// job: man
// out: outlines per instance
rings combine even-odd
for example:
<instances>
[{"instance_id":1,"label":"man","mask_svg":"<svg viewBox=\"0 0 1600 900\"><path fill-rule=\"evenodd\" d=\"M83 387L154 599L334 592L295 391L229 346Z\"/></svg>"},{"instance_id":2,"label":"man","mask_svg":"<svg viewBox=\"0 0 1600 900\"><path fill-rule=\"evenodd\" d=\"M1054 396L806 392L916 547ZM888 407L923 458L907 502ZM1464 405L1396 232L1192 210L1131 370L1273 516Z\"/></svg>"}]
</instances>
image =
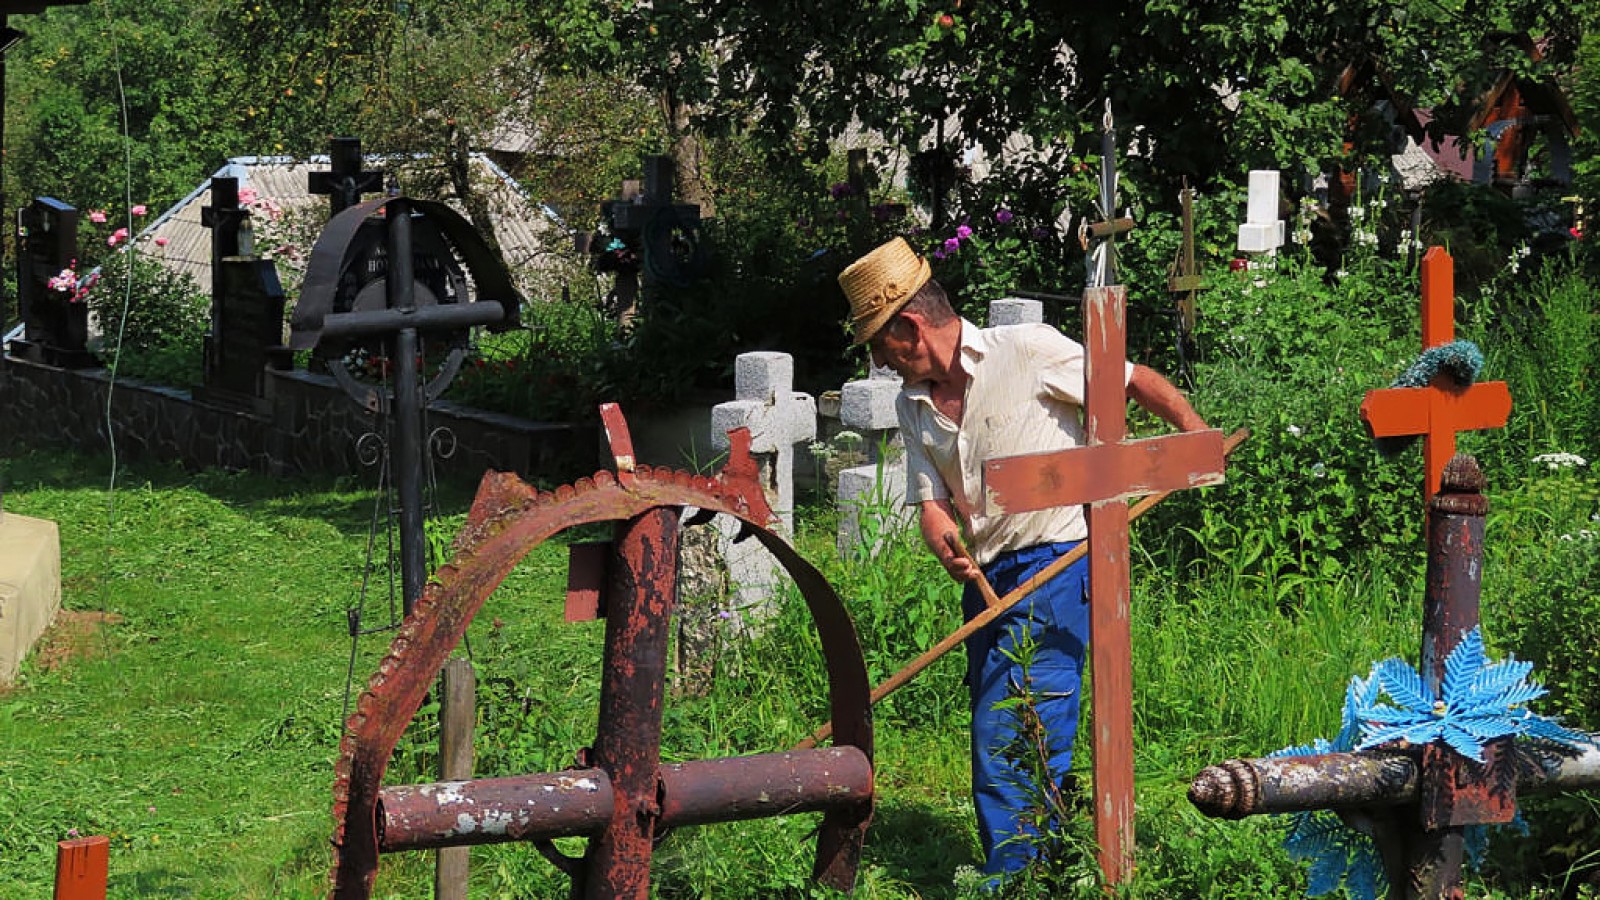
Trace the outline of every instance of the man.
<instances>
[{"instance_id":1,"label":"man","mask_svg":"<svg viewBox=\"0 0 1600 900\"><path fill-rule=\"evenodd\" d=\"M905 381L896 408L906 447L907 503L919 506L921 536L952 578L964 584L963 611L969 620L986 608L976 584L984 576L1001 597L1087 538L1082 507L1070 506L1013 515L989 515L982 489L982 464L989 459L1081 446L1085 356L1082 346L1047 325L1022 325L980 329L956 315L926 262L898 237L847 267L838 278L852 306L854 343L869 346L874 365L891 367ZM1022 678L1010 654L1023 633L1034 643L1028 678L1050 741L1050 768L1057 783L1068 774L1078 718L1081 672L1089 631L1086 560L1071 566L967 641L972 727L973 792L986 873L995 876L1023 869L1035 853L1017 815L1026 808L1025 777L1003 755L1016 734L1014 711L993 709ZM1208 427L1171 383L1146 366L1129 364L1126 376L1128 396L1181 431ZM959 536L964 533L973 552L969 556Z\"/></svg>"}]
</instances>

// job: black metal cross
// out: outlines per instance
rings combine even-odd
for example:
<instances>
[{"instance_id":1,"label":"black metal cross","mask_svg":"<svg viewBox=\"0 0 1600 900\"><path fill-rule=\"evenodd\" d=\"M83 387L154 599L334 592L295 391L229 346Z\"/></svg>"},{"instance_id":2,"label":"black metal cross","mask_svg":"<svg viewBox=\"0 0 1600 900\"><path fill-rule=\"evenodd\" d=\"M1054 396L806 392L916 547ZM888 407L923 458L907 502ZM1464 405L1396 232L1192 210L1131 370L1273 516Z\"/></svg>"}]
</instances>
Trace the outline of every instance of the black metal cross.
<instances>
[{"instance_id":1,"label":"black metal cross","mask_svg":"<svg viewBox=\"0 0 1600 900\"><path fill-rule=\"evenodd\" d=\"M337 215L346 209L359 203L362 195L382 192L385 174L383 170L363 171L363 158L359 138L337 137L330 140L330 171L312 172L308 174L308 190L314 194L330 195L330 216Z\"/></svg>"}]
</instances>

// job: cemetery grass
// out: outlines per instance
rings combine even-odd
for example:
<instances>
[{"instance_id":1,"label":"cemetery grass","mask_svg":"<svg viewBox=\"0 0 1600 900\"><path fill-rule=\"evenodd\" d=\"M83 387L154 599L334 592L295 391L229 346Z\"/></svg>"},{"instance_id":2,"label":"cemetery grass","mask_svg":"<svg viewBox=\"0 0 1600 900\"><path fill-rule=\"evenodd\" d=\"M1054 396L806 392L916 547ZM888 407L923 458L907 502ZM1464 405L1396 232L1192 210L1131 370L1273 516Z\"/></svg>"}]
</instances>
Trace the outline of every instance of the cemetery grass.
<instances>
[{"instance_id":1,"label":"cemetery grass","mask_svg":"<svg viewBox=\"0 0 1600 900\"><path fill-rule=\"evenodd\" d=\"M299 482L211 472L192 476L148 464L125 468L110 498L104 459L42 452L4 461L9 511L54 519L62 527L65 604L69 610L115 615L77 653L45 667L31 661L18 685L0 696L0 859L0 897L48 897L55 841L77 833L112 837L111 896L316 897L325 891L330 791L350 645L344 622L361 577L372 496L347 482ZM1198 816L1183 797L1188 779L1200 766L1333 733L1342 686L1358 666L1416 644L1421 574L1401 564L1299 585L1274 604L1256 565L1219 566L1199 581L1154 567L1143 551L1135 621L1140 869L1129 897L1295 897L1304 891L1304 875L1277 847L1282 827L1273 821L1215 822ZM566 555L554 542L532 553L479 615L469 636L480 679L479 773L487 775L559 769L592 737L601 629L560 623ZM879 803L856 896L867 898L968 897L977 856L966 774L966 720L958 654L953 654L877 710ZM824 718L822 667L802 614L790 602L764 639L725 642L717 656L719 678L708 697L669 702L663 755L677 760L784 748ZM803 515L799 543L852 604L877 681L955 625L954 591L906 533L874 560L840 560L832 549L832 513L814 509ZM683 830L665 841L657 858L657 895L664 897L825 896L806 882L813 816ZM531 848L511 845L474 850L474 897L562 897L564 881ZM426 708L394 760L388 783L432 780L436 731ZM384 859L378 897L426 897L431 862L412 854ZM1072 894L1095 897L1087 813L1063 845L1078 879ZM376 635L358 644L357 683L372 671L387 641ZM1078 775L1088 781L1088 749L1080 744ZM1476 896L1522 896L1481 884ZM442 500L442 508L465 509L461 493Z\"/></svg>"}]
</instances>

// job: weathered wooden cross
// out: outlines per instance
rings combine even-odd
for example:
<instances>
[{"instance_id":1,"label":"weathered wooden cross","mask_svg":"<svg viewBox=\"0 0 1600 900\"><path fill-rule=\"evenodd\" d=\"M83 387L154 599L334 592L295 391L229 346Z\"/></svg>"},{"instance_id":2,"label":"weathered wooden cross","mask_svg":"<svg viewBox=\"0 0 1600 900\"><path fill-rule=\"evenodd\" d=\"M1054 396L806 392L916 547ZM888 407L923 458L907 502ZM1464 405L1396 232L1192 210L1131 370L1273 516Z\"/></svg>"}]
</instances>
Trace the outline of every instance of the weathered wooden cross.
<instances>
[{"instance_id":1,"label":"weathered wooden cross","mask_svg":"<svg viewBox=\"0 0 1600 900\"><path fill-rule=\"evenodd\" d=\"M1442 470L1455 453L1457 431L1505 427L1512 404L1505 382L1481 382L1468 387L1457 386L1448 375L1439 375L1428 387L1370 390L1360 408L1360 415L1373 438L1423 436L1425 465L1425 502L1439 491ZM1452 257L1443 247L1430 247L1422 262L1422 341L1424 350L1454 341L1454 294Z\"/></svg>"},{"instance_id":2,"label":"weathered wooden cross","mask_svg":"<svg viewBox=\"0 0 1600 900\"><path fill-rule=\"evenodd\" d=\"M1087 504L1091 606L1091 656L1096 833L1101 867L1109 884L1120 884L1131 874L1134 843L1133 762L1128 512L1127 497L1222 483L1225 468L1222 432L1213 429L1126 441L1125 287L1117 285L1089 287L1084 297L1087 362L1085 378L1086 445L1075 449L990 460L983 467L988 508L1010 514L1066 505ZM1088 230L1110 243L1115 234L1133 227L1114 222L1114 174L1108 109L1101 210L1106 222ZM1109 245L1101 256L1107 263L1102 270L1114 272Z\"/></svg>"}]
</instances>

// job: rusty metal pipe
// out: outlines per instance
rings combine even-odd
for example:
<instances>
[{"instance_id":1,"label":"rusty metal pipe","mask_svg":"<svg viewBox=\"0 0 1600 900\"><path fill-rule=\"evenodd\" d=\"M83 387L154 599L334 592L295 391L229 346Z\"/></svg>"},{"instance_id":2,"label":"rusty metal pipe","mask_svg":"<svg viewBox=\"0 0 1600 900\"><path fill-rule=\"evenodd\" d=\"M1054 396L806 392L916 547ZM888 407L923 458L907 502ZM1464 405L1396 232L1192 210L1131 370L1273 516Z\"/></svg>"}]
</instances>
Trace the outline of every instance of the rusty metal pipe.
<instances>
[{"instance_id":1,"label":"rusty metal pipe","mask_svg":"<svg viewBox=\"0 0 1600 900\"><path fill-rule=\"evenodd\" d=\"M615 800L610 779L600 768L564 772L383 788L379 798L380 849L386 853L598 834L611 821ZM690 762L661 766L661 828L688 826L871 804L873 790L872 763L859 748L842 747Z\"/></svg>"},{"instance_id":2,"label":"rusty metal pipe","mask_svg":"<svg viewBox=\"0 0 1600 900\"><path fill-rule=\"evenodd\" d=\"M825 749L684 762L661 767L662 826L666 827L704 824L855 806L870 808L873 792L873 764L858 747L842 746Z\"/></svg>"},{"instance_id":3,"label":"rusty metal pipe","mask_svg":"<svg viewBox=\"0 0 1600 900\"><path fill-rule=\"evenodd\" d=\"M1417 800L1420 768L1413 749L1406 751L1373 751L1312 756L1236 759L1203 769L1191 782L1188 798L1204 815L1234 819L1250 815L1407 804ZM1517 792L1522 795L1600 788L1600 743L1570 755L1519 744L1511 752L1517 772Z\"/></svg>"},{"instance_id":4,"label":"rusty metal pipe","mask_svg":"<svg viewBox=\"0 0 1600 900\"><path fill-rule=\"evenodd\" d=\"M598 768L500 778L388 787L380 792L377 815L382 853L542 839L596 833L611 820L615 799L609 777Z\"/></svg>"},{"instance_id":5,"label":"rusty metal pipe","mask_svg":"<svg viewBox=\"0 0 1600 900\"><path fill-rule=\"evenodd\" d=\"M1396 804L1416 797L1419 766L1407 753L1366 753L1334 753L1311 756L1293 756L1230 760L1201 770L1192 780L1187 797L1202 813L1213 817L1235 819L1255 814L1294 812L1315 809L1333 809Z\"/></svg>"}]
</instances>

